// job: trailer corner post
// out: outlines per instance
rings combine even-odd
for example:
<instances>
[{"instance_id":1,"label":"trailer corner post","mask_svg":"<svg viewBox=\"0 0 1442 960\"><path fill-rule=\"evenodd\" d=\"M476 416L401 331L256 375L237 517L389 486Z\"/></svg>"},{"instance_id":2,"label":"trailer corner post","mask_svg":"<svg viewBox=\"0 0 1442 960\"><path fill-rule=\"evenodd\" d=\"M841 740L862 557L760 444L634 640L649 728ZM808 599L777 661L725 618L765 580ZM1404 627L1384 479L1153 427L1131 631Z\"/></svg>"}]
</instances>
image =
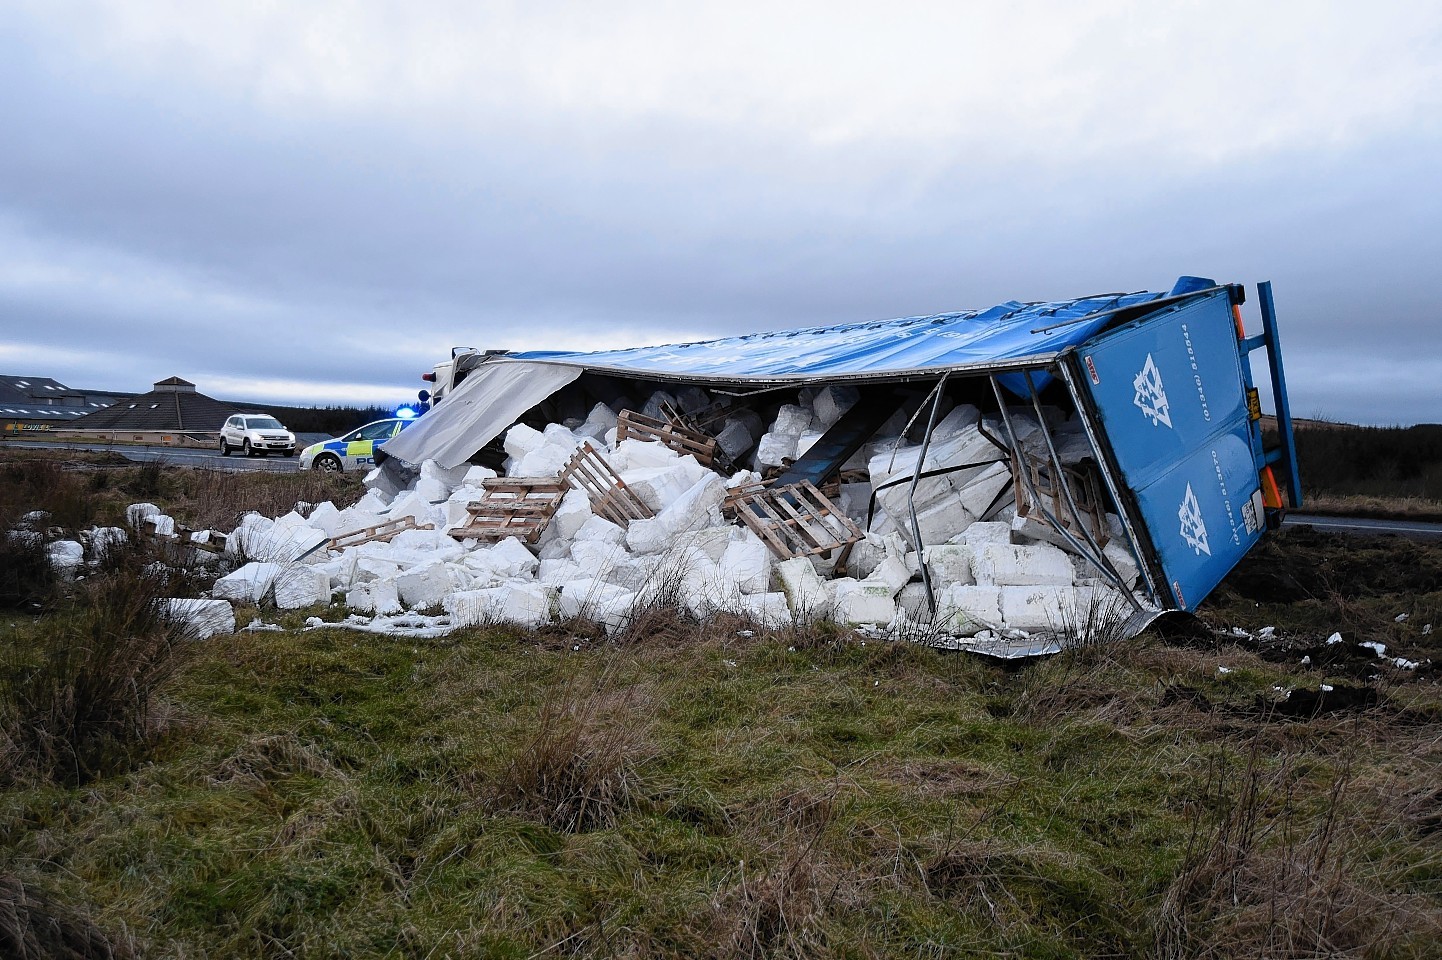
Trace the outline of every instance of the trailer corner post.
<instances>
[{"instance_id":1,"label":"trailer corner post","mask_svg":"<svg viewBox=\"0 0 1442 960\"><path fill-rule=\"evenodd\" d=\"M1287 490L1292 507L1296 509L1302 507L1302 494L1289 401L1286 388L1271 281L1265 281L1258 284L1259 301L1267 356L1273 391L1281 447L1276 458L1284 464L1287 476Z\"/></svg>"}]
</instances>

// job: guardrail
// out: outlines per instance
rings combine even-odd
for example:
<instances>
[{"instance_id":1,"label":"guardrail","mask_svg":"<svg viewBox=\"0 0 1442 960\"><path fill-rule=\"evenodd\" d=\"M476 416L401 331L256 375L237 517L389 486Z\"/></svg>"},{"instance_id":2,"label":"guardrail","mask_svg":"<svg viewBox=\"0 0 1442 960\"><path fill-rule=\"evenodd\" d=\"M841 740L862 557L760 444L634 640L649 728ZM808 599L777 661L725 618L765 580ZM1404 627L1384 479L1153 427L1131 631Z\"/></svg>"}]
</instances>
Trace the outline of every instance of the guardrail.
<instances>
[{"instance_id":1,"label":"guardrail","mask_svg":"<svg viewBox=\"0 0 1442 960\"><path fill-rule=\"evenodd\" d=\"M194 448L209 448L218 446L219 431L186 431L84 430L72 428L49 428L45 425L6 423L0 431L0 438L35 440L39 439L69 442L102 443L117 445L152 445Z\"/></svg>"}]
</instances>

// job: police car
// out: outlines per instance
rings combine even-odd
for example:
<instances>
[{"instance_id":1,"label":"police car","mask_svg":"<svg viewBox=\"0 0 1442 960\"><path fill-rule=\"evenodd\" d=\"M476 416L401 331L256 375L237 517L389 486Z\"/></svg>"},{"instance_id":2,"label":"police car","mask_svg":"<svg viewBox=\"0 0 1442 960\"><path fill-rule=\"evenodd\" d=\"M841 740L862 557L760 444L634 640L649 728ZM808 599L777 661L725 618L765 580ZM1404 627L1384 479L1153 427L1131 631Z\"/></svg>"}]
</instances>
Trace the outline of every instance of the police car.
<instances>
[{"instance_id":1,"label":"police car","mask_svg":"<svg viewBox=\"0 0 1442 960\"><path fill-rule=\"evenodd\" d=\"M379 420L365 425L341 437L317 443L305 448L299 459L299 468L331 472L369 470L376 466L376 451L383 443L396 435L415 419L398 417Z\"/></svg>"}]
</instances>

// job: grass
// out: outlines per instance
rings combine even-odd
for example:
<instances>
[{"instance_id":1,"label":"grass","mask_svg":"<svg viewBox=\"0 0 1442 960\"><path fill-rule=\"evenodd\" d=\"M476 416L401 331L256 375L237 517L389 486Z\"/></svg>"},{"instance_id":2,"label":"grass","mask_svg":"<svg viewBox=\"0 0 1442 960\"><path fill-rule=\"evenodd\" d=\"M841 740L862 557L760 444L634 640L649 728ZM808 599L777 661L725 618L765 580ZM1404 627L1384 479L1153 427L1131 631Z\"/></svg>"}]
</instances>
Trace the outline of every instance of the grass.
<instances>
[{"instance_id":1,"label":"grass","mask_svg":"<svg viewBox=\"0 0 1442 960\"><path fill-rule=\"evenodd\" d=\"M207 957L953 957L1431 957L1442 940L1442 699L1432 666L1403 671L1356 644L1368 639L1419 662L1442 659L1433 622L1442 611L1442 548L1392 539L1344 540L1305 530L1269 536L1203 609L1209 630L1105 643L1105 615L1077 625L1096 639L1052 658L1011 665L825 626L769 631L730 617L695 625L658 604L613 638L581 621L532 632L492 625L425 640L300 627L310 614L340 620L339 607L265 614L286 629L212 638L143 677L147 694L88 761L19 765L0 795L0 955ZM161 636L105 611L102 587L57 584L47 608L0 614L0 637L21 667L79 635ZM60 689L139 690L123 678L144 656L72 676ZM197 490L162 472L154 501L173 511ZM26 688L13 668L0 698L13 713ZM43 757L47 741L10 736L18 757ZM1321 698L1321 684L1367 691L1351 701ZM30 698L77 705L102 696Z\"/></svg>"}]
</instances>

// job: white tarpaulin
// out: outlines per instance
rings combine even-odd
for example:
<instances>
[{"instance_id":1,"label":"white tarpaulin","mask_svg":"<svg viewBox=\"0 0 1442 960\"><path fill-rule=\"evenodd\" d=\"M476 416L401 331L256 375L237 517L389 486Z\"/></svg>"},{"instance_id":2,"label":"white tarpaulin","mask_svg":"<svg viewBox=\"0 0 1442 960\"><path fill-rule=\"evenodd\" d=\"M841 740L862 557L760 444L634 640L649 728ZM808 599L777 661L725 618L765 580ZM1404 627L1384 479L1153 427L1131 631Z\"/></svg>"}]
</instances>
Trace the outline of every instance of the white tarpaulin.
<instances>
[{"instance_id":1,"label":"white tarpaulin","mask_svg":"<svg viewBox=\"0 0 1442 960\"><path fill-rule=\"evenodd\" d=\"M445 468L456 467L513 424L529 409L578 378L583 370L576 366L497 359L483 364L468 375L465 380L419 420L385 445L387 454L413 464L432 459Z\"/></svg>"}]
</instances>

